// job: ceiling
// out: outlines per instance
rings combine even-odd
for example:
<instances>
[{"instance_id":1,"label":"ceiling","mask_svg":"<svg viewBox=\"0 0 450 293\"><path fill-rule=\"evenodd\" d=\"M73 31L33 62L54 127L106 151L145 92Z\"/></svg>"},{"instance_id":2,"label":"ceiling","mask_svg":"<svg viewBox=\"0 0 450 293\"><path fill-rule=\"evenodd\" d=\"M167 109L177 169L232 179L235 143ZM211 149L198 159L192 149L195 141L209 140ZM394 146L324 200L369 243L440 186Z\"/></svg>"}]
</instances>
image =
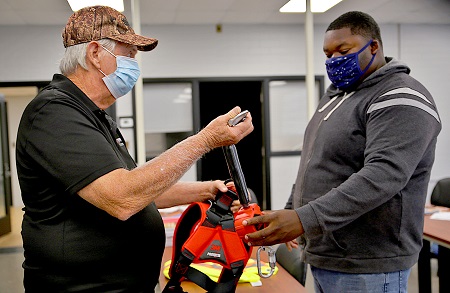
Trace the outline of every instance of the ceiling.
<instances>
[{"instance_id":1,"label":"ceiling","mask_svg":"<svg viewBox=\"0 0 450 293\"><path fill-rule=\"evenodd\" d=\"M142 25L183 25L206 24L299 24L304 23L305 14L283 14L278 11L288 0L139 0L141 21ZM360 10L370 14L381 24L406 23L435 24L450 24L450 0L344 0L323 14L314 14L314 23L327 24L343 13L352 10ZM72 13L66 0L0 0L0 25L59 25L64 26L68 18ZM125 0L125 14L131 22L131 0Z\"/></svg>"}]
</instances>

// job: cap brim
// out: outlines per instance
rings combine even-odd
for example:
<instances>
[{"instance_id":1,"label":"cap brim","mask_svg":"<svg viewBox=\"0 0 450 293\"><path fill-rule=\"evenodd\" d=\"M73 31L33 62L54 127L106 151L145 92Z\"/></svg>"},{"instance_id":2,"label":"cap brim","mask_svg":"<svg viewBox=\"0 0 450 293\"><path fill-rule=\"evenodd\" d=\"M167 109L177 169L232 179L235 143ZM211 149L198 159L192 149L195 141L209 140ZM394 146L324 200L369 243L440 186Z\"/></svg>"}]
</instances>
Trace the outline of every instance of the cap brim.
<instances>
[{"instance_id":1,"label":"cap brim","mask_svg":"<svg viewBox=\"0 0 450 293\"><path fill-rule=\"evenodd\" d=\"M158 40L153 38L149 38L135 34L120 34L122 35L109 36L108 38L128 44L137 46L138 50L141 51L150 51L154 49L157 45L158 44Z\"/></svg>"}]
</instances>

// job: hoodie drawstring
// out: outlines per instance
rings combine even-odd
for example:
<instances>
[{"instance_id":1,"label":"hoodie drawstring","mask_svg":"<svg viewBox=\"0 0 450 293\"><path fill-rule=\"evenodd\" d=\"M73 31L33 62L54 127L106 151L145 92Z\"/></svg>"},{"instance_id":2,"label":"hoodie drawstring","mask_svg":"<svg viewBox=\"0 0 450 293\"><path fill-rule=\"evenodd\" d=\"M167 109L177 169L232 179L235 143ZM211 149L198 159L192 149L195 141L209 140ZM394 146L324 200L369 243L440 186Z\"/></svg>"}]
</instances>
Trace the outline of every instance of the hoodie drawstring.
<instances>
[{"instance_id":1,"label":"hoodie drawstring","mask_svg":"<svg viewBox=\"0 0 450 293\"><path fill-rule=\"evenodd\" d=\"M322 112L332 103L339 97L337 96L335 96L322 107L318 110L319 113Z\"/></svg>"},{"instance_id":2,"label":"hoodie drawstring","mask_svg":"<svg viewBox=\"0 0 450 293\"><path fill-rule=\"evenodd\" d=\"M355 92L350 92L352 93L345 93L343 97L329 113L325 116L323 120L326 121L337 108L347 99L352 96ZM320 109L319 108L319 112L321 112L333 102L337 97L335 97L332 99L327 103Z\"/></svg>"}]
</instances>

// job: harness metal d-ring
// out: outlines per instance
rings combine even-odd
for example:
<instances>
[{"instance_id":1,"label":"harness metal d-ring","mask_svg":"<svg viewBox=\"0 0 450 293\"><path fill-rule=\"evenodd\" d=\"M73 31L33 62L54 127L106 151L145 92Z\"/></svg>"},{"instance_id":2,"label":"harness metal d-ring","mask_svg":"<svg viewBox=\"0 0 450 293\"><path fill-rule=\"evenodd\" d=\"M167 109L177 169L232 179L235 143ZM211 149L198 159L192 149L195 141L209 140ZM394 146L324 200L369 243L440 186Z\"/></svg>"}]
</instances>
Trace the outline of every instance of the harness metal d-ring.
<instances>
[{"instance_id":1,"label":"harness metal d-ring","mask_svg":"<svg viewBox=\"0 0 450 293\"><path fill-rule=\"evenodd\" d=\"M263 278L268 278L273 275L274 271L275 271L276 261L275 251L272 247L260 246L257 251L256 258L257 256L257 267L259 276ZM269 273L263 273L262 271L262 267L260 258L260 254L262 250L267 252L269 259L269 263L270 269Z\"/></svg>"}]
</instances>

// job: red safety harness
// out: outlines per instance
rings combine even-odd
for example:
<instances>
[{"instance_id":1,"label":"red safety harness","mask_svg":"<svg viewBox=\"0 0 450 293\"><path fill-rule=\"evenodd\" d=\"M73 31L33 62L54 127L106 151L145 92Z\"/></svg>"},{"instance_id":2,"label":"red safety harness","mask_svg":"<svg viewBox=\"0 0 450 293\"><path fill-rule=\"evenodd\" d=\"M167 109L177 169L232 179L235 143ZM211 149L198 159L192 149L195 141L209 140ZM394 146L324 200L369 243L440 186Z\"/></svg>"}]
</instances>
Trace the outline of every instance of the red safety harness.
<instances>
[{"instance_id":1,"label":"red safety harness","mask_svg":"<svg viewBox=\"0 0 450 293\"><path fill-rule=\"evenodd\" d=\"M238 198L235 192L230 190L226 193L221 193L216 196L216 200L210 204L197 202L190 205L183 213L175 229L173 243L172 261L169 272L170 279L163 292L184 292L181 287L181 282L187 278L209 292L219 293L234 292L240 277L252 252L252 247L247 245L243 240L244 234L255 231L255 227L242 226L242 220L248 216L248 210L246 213L238 212L233 215L230 208L233 200ZM208 276L189 265L193 263L201 263L204 262L211 262L219 264L223 267L221 274L217 282L212 281ZM256 204L251 204L250 209L254 212L260 213L259 208Z\"/></svg>"},{"instance_id":2,"label":"red safety harness","mask_svg":"<svg viewBox=\"0 0 450 293\"><path fill-rule=\"evenodd\" d=\"M184 292L180 283L186 278L211 293L222 293L235 292L237 284L250 257L253 248L245 242L244 236L263 228L262 226L243 226L242 221L262 214L259 207L256 203L249 203L248 191L238 157L236 147L232 145L223 148L229 171L236 187L224 193L217 194L215 200L208 203L197 202L190 205L184 212L178 221L174 232L172 260L169 272L170 279L162 293L177 292ZM190 266L191 263L201 263L203 262L211 262L221 265L223 269L217 282L212 281L206 274ZM232 127L245 119L246 111L240 113L236 119L231 119L228 124ZM232 201L240 199L242 206L239 211L233 214L231 210ZM275 260L271 264L275 267Z\"/></svg>"}]
</instances>

